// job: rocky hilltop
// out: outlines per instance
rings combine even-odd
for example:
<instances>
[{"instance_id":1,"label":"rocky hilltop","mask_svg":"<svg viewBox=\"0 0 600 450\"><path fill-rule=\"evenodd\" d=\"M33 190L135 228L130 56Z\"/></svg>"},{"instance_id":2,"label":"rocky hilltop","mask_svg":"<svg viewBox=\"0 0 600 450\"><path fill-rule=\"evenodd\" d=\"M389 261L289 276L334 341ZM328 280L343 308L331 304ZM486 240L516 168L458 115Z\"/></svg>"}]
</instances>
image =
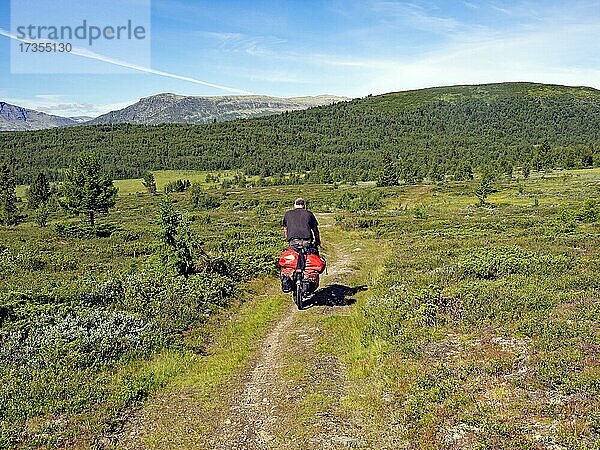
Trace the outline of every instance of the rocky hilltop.
<instances>
[{"instance_id":1,"label":"rocky hilltop","mask_svg":"<svg viewBox=\"0 0 600 450\"><path fill-rule=\"evenodd\" d=\"M70 126L78 124L77 120L48 114L25 108L0 101L0 131L20 131L37 130L51 128Z\"/></svg>"},{"instance_id":2,"label":"rocky hilltop","mask_svg":"<svg viewBox=\"0 0 600 450\"><path fill-rule=\"evenodd\" d=\"M203 124L215 121L219 122L236 119L277 114L287 111L303 110L311 107L327 105L347 100L348 98L325 95L309 97L280 98L265 96L229 96L209 97L187 96L165 93L143 98L136 103L123 109L111 112L92 120L88 124L113 124L126 123L152 125L167 123Z\"/></svg>"}]
</instances>

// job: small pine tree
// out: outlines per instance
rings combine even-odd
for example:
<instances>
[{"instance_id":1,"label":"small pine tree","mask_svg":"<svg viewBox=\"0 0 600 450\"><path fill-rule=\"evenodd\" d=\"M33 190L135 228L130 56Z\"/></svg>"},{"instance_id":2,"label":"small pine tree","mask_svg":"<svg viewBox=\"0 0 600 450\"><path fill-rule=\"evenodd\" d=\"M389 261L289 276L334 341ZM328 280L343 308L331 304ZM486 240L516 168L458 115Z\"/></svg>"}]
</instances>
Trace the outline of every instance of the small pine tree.
<instances>
[{"instance_id":1,"label":"small pine tree","mask_svg":"<svg viewBox=\"0 0 600 450\"><path fill-rule=\"evenodd\" d=\"M48 219L49 217L49 213L48 209L46 205L41 205L35 210L34 215L34 219L36 223L39 227L44 228L47 226Z\"/></svg>"},{"instance_id":2,"label":"small pine tree","mask_svg":"<svg viewBox=\"0 0 600 450\"><path fill-rule=\"evenodd\" d=\"M499 165L498 169L503 175L507 175L508 177L512 178L513 170L513 166L511 162L507 159L503 158L499 163Z\"/></svg>"},{"instance_id":3,"label":"small pine tree","mask_svg":"<svg viewBox=\"0 0 600 450\"><path fill-rule=\"evenodd\" d=\"M389 153L385 153L382 157L381 166L381 170L378 176L377 181L377 186L383 187L388 186L395 186L399 184L399 175L398 170L394 161Z\"/></svg>"},{"instance_id":4,"label":"small pine tree","mask_svg":"<svg viewBox=\"0 0 600 450\"><path fill-rule=\"evenodd\" d=\"M479 200L479 205L484 206L489 195L496 191L495 190L493 184L493 176L488 172L483 172L482 178L478 187L475 192L475 194Z\"/></svg>"},{"instance_id":5,"label":"small pine tree","mask_svg":"<svg viewBox=\"0 0 600 450\"><path fill-rule=\"evenodd\" d=\"M320 176L320 180L319 180L321 184L332 184L334 183L334 179L332 173L328 168L324 168L321 173Z\"/></svg>"},{"instance_id":6,"label":"small pine tree","mask_svg":"<svg viewBox=\"0 0 600 450\"><path fill-rule=\"evenodd\" d=\"M146 171L144 174L143 180L143 184L144 186L147 190L149 194L154 195L157 193L157 188L154 175L151 171Z\"/></svg>"},{"instance_id":7,"label":"small pine tree","mask_svg":"<svg viewBox=\"0 0 600 450\"><path fill-rule=\"evenodd\" d=\"M27 190L26 195L28 203L29 208L33 210L37 209L41 206L45 206L50 198L51 194L51 187L49 182L44 173L39 173L35 180L31 184Z\"/></svg>"},{"instance_id":8,"label":"small pine tree","mask_svg":"<svg viewBox=\"0 0 600 450\"><path fill-rule=\"evenodd\" d=\"M532 165L535 171L539 171L551 169L553 164L552 159L552 150L550 144L548 140L544 140L534 151L534 153L532 161Z\"/></svg>"},{"instance_id":9,"label":"small pine tree","mask_svg":"<svg viewBox=\"0 0 600 450\"><path fill-rule=\"evenodd\" d=\"M431 182L440 182L444 181L445 175L441 166L436 163L433 163L429 169L429 171L427 176Z\"/></svg>"},{"instance_id":10,"label":"small pine tree","mask_svg":"<svg viewBox=\"0 0 600 450\"><path fill-rule=\"evenodd\" d=\"M65 209L74 213L85 214L89 225L93 227L95 224L95 214L98 212L106 212L116 204L117 189L113 184L112 180L102 171L99 161L94 155L88 154L83 154L77 160L65 173L65 179L61 186L63 195L62 204Z\"/></svg>"},{"instance_id":11,"label":"small pine tree","mask_svg":"<svg viewBox=\"0 0 600 450\"><path fill-rule=\"evenodd\" d=\"M17 210L16 181L11 169L3 160L0 164L0 224L7 225L11 225L16 223L18 218Z\"/></svg>"},{"instance_id":12,"label":"small pine tree","mask_svg":"<svg viewBox=\"0 0 600 450\"><path fill-rule=\"evenodd\" d=\"M404 162L400 171L402 178L406 184L415 184L420 181L420 177L417 168L413 164L409 162Z\"/></svg>"},{"instance_id":13,"label":"small pine tree","mask_svg":"<svg viewBox=\"0 0 600 450\"><path fill-rule=\"evenodd\" d=\"M175 210L172 203L169 199L165 199L161 204L160 220L161 230L160 239L163 246L166 251L163 256L166 264L174 268L177 273L186 277L194 273L195 269L192 253L192 248L194 244L192 236L187 223L183 218L181 214Z\"/></svg>"}]
</instances>

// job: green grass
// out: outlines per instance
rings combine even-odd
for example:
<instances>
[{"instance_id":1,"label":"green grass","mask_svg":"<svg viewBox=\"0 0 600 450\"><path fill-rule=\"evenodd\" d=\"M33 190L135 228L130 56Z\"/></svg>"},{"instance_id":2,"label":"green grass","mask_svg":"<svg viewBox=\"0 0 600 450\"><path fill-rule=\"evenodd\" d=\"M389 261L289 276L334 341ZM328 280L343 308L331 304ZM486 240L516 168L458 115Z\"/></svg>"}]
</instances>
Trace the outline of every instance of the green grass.
<instances>
[{"instance_id":1,"label":"green grass","mask_svg":"<svg viewBox=\"0 0 600 450\"><path fill-rule=\"evenodd\" d=\"M527 180L499 179L486 207L477 207L473 192L478 182L376 188L372 186L282 186L213 191L222 205L212 210L194 210L185 193L172 195L176 208L190 219L191 230L209 253L224 257L251 279L275 273L274 261L283 245L279 219L297 196L307 197L314 211L334 213L323 218L323 241L334 260L350 253L354 271L335 280L351 286L367 285L352 309L332 314L302 313L302 327L318 326L322 336L311 353L293 355L282 373L295 383L308 378L308 364L314 355L336 355L348 376L348 393L337 404L315 387L311 395L290 403L297 407L287 422L318 417L327 408L344 417L362 417L366 447L411 445L415 448L543 448L551 445L584 450L598 448L600 440L599 404L600 368L596 354L600 337L598 297L600 220L590 199L599 199L600 169L587 170L536 174ZM210 318L181 331L170 344L160 344L150 353L116 360L99 368L78 367L79 376L62 386L60 378L49 378L33 404L22 400L20 417L3 417L3 426L27 425L29 436L44 436L43 440L17 443L22 447L92 446L100 437L120 428L119 418L138 406L155 427L140 437L148 448L184 448L200 443L203 435L213 433L217 424L203 420L226 402L222 397L246 365L265 332L290 299L277 293L276 279L260 279L265 289L250 285L255 298L241 305L233 298L209 313ZM121 304L80 303L78 295L98 292L105 281L143 274L156 258L160 195L135 194L138 180L124 180L117 207L99 221L119 227L109 239L81 239L57 234L56 224L79 221L54 211L49 228L41 229L29 221L0 229L0 244L4 252L0 273L2 305L0 331L9 333L47 314L86 314L97 309L143 316L146 308L128 309ZM156 172L159 182L181 178L203 182L204 172ZM15 372L0 373L5 398L19 386ZM10 292L48 296L18 303ZM151 292L154 277L148 276L135 285ZM309 436L311 427L289 430L287 436ZM188 433L182 417L192 418L194 433ZM159 403L173 400L171 416ZM238 291L249 288L240 280L235 280Z\"/></svg>"},{"instance_id":2,"label":"green grass","mask_svg":"<svg viewBox=\"0 0 600 450\"><path fill-rule=\"evenodd\" d=\"M404 189L388 203L388 211L377 214L377 222L354 235L355 245L363 249L365 255L378 255L363 262L350 284L369 284L369 291L358 297L359 301L350 316L332 316L321 322L328 329L322 344L327 352L337 354L346 363L353 388L344 405L350 411L360 411L367 420L365 439L373 448L403 441L417 448L536 448L540 441L563 448L592 449L600 445L597 416L600 370L595 353L600 331L597 301L599 218L590 224L575 220L565 224L563 217L576 217L587 198L597 198L600 179L598 171L574 171L556 176L524 180L524 198L520 197L513 180L497 183L499 192L489 198L490 207L475 208L474 185L466 191L464 183L437 186L424 195L420 187ZM337 219L340 225L355 223L361 214L343 214ZM413 207L425 204L425 217L414 218Z\"/></svg>"},{"instance_id":3,"label":"green grass","mask_svg":"<svg viewBox=\"0 0 600 450\"><path fill-rule=\"evenodd\" d=\"M198 183L204 186L209 187L215 184L206 182L206 177L209 173L218 174L224 179L232 177L235 172L229 171L217 171L213 172L182 170L163 170L159 171L153 171L158 191L162 192L167 184L172 181L180 180L190 180L191 183ZM143 179L135 179L117 180L113 183L118 187L121 196L139 193L143 193L147 192L142 183Z\"/></svg>"},{"instance_id":4,"label":"green grass","mask_svg":"<svg viewBox=\"0 0 600 450\"><path fill-rule=\"evenodd\" d=\"M144 434L139 437L145 448L157 449L168 448L204 448L198 436L212 432L219 424L207 418L219 408L225 406L228 399L219 397L221 393L227 391L235 381L237 376L246 366L250 357L265 335L270 326L289 304L288 296L274 295L272 289L261 292L253 291L250 300L242 305L232 318L219 324L214 324L213 341L204 356L190 355L186 357L176 353L161 354L144 367L143 373L160 373L166 382L158 398L166 398L169 405L168 415L160 402L152 401L143 410L144 416L149 423ZM194 429L195 433L189 433L189 429ZM268 282L267 286L272 287L272 283Z\"/></svg>"}]
</instances>

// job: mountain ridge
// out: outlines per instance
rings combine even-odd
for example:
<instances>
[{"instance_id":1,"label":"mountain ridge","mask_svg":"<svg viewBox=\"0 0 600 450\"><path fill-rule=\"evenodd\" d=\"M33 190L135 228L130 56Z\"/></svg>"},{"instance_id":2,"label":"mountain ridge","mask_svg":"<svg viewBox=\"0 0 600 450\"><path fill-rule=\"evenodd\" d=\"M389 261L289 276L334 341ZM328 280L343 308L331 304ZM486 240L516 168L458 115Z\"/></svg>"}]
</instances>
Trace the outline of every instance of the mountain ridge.
<instances>
[{"instance_id":1,"label":"mountain ridge","mask_svg":"<svg viewBox=\"0 0 600 450\"><path fill-rule=\"evenodd\" d=\"M0 131L26 131L77 125L79 122L74 118L70 118L59 116L49 114L0 101Z\"/></svg>"},{"instance_id":2,"label":"mountain ridge","mask_svg":"<svg viewBox=\"0 0 600 450\"><path fill-rule=\"evenodd\" d=\"M285 98L255 95L217 96L212 97L198 96L188 96L171 93L162 93L142 98L137 102L122 109L109 112L90 121L90 125L127 123L145 125L157 125L167 123L201 124L276 114L330 104L349 100L348 98L329 95Z\"/></svg>"}]
</instances>

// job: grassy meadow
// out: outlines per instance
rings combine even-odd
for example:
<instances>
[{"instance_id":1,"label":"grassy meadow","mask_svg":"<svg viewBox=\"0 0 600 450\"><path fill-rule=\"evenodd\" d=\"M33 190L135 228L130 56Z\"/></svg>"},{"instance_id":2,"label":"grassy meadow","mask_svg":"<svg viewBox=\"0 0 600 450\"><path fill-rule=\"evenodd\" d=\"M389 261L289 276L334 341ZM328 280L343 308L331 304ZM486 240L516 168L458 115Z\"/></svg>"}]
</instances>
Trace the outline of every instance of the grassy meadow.
<instances>
[{"instance_id":1,"label":"grassy meadow","mask_svg":"<svg viewBox=\"0 0 600 450\"><path fill-rule=\"evenodd\" d=\"M600 366L598 360L600 322L598 246L600 238L600 175L596 170L541 175L529 180L506 180L497 184L498 190L483 208L475 206L472 186L455 184L401 188L376 212L338 215L337 223L367 258L357 257L354 284L369 286L348 316L331 316L324 321L329 333L321 340L322 351L337 354L346 362L352 382L352 392L345 404L346 411L361 411L366 431L365 448L600 449Z\"/></svg>"},{"instance_id":2,"label":"grassy meadow","mask_svg":"<svg viewBox=\"0 0 600 450\"><path fill-rule=\"evenodd\" d=\"M171 273L161 259L159 216L164 195L147 195L140 180L118 180L120 196L116 207L98 220L107 231L102 237L79 233L79 219L54 211L45 229L27 220L16 226L0 228L0 248L3 254L0 270L0 405L0 448L109 448L129 413L159 390L188 382L181 376L192 368L206 386L205 396L248 357L252 347L290 300L278 294L275 261L284 245L279 220L298 194L308 199L310 209L333 218L324 233L325 253L344 247L354 255L349 283L368 286L348 314L314 315L325 330L317 349L337 356L346 366L351 386L343 406L348 414L364 417L364 448L600 449L600 326L598 245L600 241L600 169L535 174L529 179L501 179L484 206L478 206L474 193L478 181L390 187L317 185L224 189L210 188L204 172L155 172L158 189L175 179L189 179L204 186L214 199L209 210L192 205L188 193L170 194L174 208L186 217L199 259L206 252L217 265L203 266L188 278ZM319 409L312 403L293 410L308 421ZM232 314L240 319L225 327L224 318ZM207 356L206 349L211 345L222 348Z\"/></svg>"}]
</instances>

